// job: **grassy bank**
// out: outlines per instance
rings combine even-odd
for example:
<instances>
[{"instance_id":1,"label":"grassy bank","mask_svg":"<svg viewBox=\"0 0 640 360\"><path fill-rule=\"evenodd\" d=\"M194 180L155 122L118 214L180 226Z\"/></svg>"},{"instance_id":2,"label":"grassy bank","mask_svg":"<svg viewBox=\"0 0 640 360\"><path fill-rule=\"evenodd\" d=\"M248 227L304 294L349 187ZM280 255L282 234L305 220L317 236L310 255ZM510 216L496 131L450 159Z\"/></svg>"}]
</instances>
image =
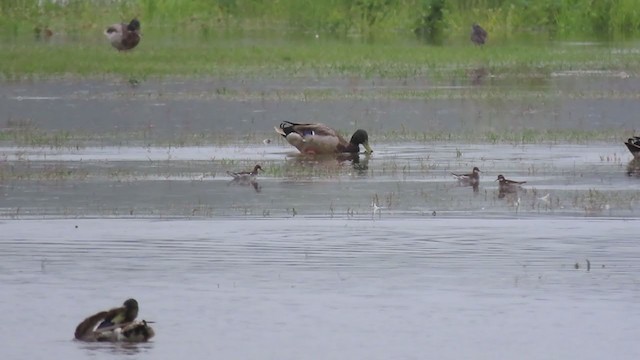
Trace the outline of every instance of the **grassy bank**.
<instances>
[{"instance_id":1,"label":"grassy bank","mask_svg":"<svg viewBox=\"0 0 640 360\"><path fill-rule=\"evenodd\" d=\"M463 74L469 69L482 67L495 76L502 74L546 74L551 71L580 69L585 70L624 70L632 73L640 70L640 57L623 49L601 46L535 45L501 45L482 49L471 46L451 46L445 47L423 46L415 42L355 43L324 39L315 39L288 41L263 41L224 39L207 42L196 40L179 41L151 35L145 37L139 47L128 53L118 53L101 37L44 42L28 39L5 44L0 55L0 75L7 79L27 77L75 75L84 76L103 76L116 75L143 79L150 76L200 76L223 77L231 76L260 77L317 77L350 76L390 78L434 77Z\"/></svg>"},{"instance_id":2,"label":"grassy bank","mask_svg":"<svg viewBox=\"0 0 640 360\"><path fill-rule=\"evenodd\" d=\"M268 30L321 33L340 38L359 37L369 40L387 37L417 37L427 42L444 43L467 37L470 24L477 21L488 29L492 39L508 39L524 32L548 38L582 37L616 39L633 36L640 30L640 12L636 11L637 0L420 0L327 0L323 1L297 0L266 1L262 0L6 0L0 0L0 32L6 36L15 36L38 27L74 34L91 29L109 19L122 19L137 16L150 27L160 32L181 32L205 37L224 31Z\"/></svg>"},{"instance_id":3,"label":"grassy bank","mask_svg":"<svg viewBox=\"0 0 640 360\"><path fill-rule=\"evenodd\" d=\"M64 1L0 0L0 76L10 79L26 77L75 75L86 76L116 75L137 78L172 75L187 76L278 76L350 76L399 78L446 75L481 66L493 75L504 73L533 73L572 69L637 71L640 67L637 54L608 42L595 46L571 46L561 41L548 41L566 38L619 39L632 35L640 28L640 12L634 12L633 1L551 0L530 1L520 0L344 0L312 1L290 0L271 1L253 0L70 0ZM143 39L139 47L127 54L118 53L111 48L102 34L105 25L137 16L142 22ZM478 21L489 31L489 43L482 49L469 43L469 24ZM47 36L46 29L52 30L52 37Z\"/></svg>"}]
</instances>

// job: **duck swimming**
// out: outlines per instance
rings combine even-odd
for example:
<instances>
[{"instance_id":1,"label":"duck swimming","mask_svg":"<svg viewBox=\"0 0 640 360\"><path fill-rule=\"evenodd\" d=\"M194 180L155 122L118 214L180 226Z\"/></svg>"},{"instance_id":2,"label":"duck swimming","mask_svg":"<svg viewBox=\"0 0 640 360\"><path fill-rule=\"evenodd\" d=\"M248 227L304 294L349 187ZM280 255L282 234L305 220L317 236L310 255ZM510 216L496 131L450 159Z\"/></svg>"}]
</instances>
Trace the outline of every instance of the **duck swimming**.
<instances>
[{"instance_id":1,"label":"duck swimming","mask_svg":"<svg viewBox=\"0 0 640 360\"><path fill-rule=\"evenodd\" d=\"M298 149L301 153L312 154L328 154L351 153L359 153L361 144L365 149L365 153L372 153L373 151L369 145L367 131L360 129L356 130L349 141L347 141L333 129L321 123L313 123L305 124L286 121L275 128L276 132L284 137L290 144Z\"/></svg>"},{"instance_id":2,"label":"duck swimming","mask_svg":"<svg viewBox=\"0 0 640 360\"><path fill-rule=\"evenodd\" d=\"M120 51L126 51L135 48L139 43L141 38L140 31L140 22L134 18L128 24L124 23L114 24L108 27L107 28L104 33L109 40L112 46Z\"/></svg>"}]
</instances>

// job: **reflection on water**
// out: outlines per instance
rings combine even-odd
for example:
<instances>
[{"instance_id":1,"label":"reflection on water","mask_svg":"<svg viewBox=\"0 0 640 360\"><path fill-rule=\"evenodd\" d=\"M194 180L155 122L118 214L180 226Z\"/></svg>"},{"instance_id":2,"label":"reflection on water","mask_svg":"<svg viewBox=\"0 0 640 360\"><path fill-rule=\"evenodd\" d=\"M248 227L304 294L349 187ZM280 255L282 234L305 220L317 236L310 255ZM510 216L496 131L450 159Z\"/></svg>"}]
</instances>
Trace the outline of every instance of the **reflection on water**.
<instances>
[{"instance_id":1,"label":"reflection on water","mask_svg":"<svg viewBox=\"0 0 640 360\"><path fill-rule=\"evenodd\" d=\"M252 187L255 191L256 192L260 192L262 187L260 186L259 182L255 179L250 179L236 178L229 181L227 185L245 186Z\"/></svg>"},{"instance_id":2,"label":"reflection on water","mask_svg":"<svg viewBox=\"0 0 640 360\"><path fill-rule=\"evenodd\" d=\"M117 357L126 356L145 356L143 357L153 356L152 351L154 346L154 342L142 343L114 343L94 342L90 343L73 340L74 342L78 344L78 350L84 350L85 356L93 357L97 356L100 357L104 357L105 355ZM81 353L80 351L76 356L80 357Z\"/></svg>"},{"instance_id":3,"label":"reflection on water","mask_svg":"<svg viewBox=\"0 0 640 360\"><path fill-rule=\"evenodd\" d=\"M629 176L633 176L640 177L640 157L635 157L628 163L627 168L627 175Z\"/></svg>"},{"instance_id":4,"label":"reflection on water","mask_svg":"<svg viewBox=\"0 0 640 360\"><path fill-rule=\"evenodd\" d=\"M638 220L537 219L442 219L438 216L412 220L388 220L384 217L366 220L325 220L297 219L191 221L124 220L92 219L3 221L0 225L0 281L3 295L0 300L4 326L0 328L0 344L7 359L35 359L53 353L64 359L110 359L124 356L140 359L208 358L264 358L265 354L281 359L315 358L320 351L324 358L412 359L427 352L438 359L496 358L538 359L559 356L563 358L637 358L640 354L636 337L640 268L635 240L628 231L639 226ZM145 317L155 320L156 337L148 344L86 344L72 340L75 325L96 308L108 307L135 296ZM500 347L498 357L495 344L518 344ZM46 271L41 270L41 260L46 259ZM16 329L29 329L29 337Z\"/></svg>"}]
</instances>

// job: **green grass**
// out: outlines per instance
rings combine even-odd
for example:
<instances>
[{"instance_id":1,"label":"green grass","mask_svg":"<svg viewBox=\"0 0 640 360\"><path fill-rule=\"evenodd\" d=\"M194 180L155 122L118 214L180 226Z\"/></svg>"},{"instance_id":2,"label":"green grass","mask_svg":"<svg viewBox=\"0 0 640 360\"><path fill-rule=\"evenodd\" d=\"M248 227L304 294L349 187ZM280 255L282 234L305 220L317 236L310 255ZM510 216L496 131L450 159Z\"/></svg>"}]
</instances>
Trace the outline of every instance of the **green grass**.
<instances>
[{"instance_id":1,"label":"green grass","mask_svg":"<svg viewBox=\"0 0 640 360\"><path fill-rule=\"evenodd\" d=\"M150 35L144 37L139 47L128 53L120 53L111 48L105 39L80 38L48 43L36 41L30 38L5 43L0 54L0 75L9 79L28 77L57 77L68 75L89 77L122 76L136 78L171 76L246 77L276 78L283 77L320 77L355 76L369 78L390 78L437 77L463 73L471 68L484 67L493 75L508 73L517 74L546 74L551 71L579 69L584 70L623 69L627 71L640 71L640 57L632 53L625 53L606 46L574 46L542 44L519 45L511 44L488 46L482 49L469 45L440 47L424 45L416 41L367 43L309 39L284 41L278 40L214 39L210 41L170 38Z\"/></svg>"}]
</instances>

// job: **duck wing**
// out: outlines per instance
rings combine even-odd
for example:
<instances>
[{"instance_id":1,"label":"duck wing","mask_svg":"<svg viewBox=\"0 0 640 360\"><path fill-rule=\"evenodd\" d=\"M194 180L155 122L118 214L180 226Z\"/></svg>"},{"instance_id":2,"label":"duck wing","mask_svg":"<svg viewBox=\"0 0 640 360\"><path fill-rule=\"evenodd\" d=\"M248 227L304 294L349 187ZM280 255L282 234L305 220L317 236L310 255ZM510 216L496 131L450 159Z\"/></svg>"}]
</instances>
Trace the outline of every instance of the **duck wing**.
<instances>
[{"instance_id":1,"label":"duck wing","mask_svg":"<svg viewBox=\"0 0 640 360\"><path fill-rule=\"evenodd\" d=\"M304 137L305 136L313 135L320 136L329 136L336 137L342 140L342 137L333 129L321 123L295 123L287 121L281 123L279 128L276 128L276 132L286 137L289 133L294 132Z\"/></svg>"},{"instance_id":2,"label":"duck wing","mask_svg":"<svg viewBox=\"0 0 640 360\"><path fill-rule=\"evenodd\" d=\"M470 177L474 174L459 174L451 172L451 175L455 177L456 179L460 180L467 179L472 178Z\"/></svg>"},{"instance_id":3,"label":"duck wing","mask_svg":"<svg viewBox=\"0 0 640 360\"><path fill-rule=\"evenodd\" d=\"M509 185L519 185L524 184L527 182L525 181L517 181L506 179L505 178L505 183Z\"/></svg>"},{"instance_id":4,"label":"duck wing","mask_svg":"<svg viewBox=\"0 0 640 360\"><path fill-rule=\"evenodd\" d=\"M123 34L124 31L122 31L126 28L126 24L117 23L119 24L114 24L109 26L105 29L105 33L106 35L113 34Z\"/></svg>"}]
</instances>

